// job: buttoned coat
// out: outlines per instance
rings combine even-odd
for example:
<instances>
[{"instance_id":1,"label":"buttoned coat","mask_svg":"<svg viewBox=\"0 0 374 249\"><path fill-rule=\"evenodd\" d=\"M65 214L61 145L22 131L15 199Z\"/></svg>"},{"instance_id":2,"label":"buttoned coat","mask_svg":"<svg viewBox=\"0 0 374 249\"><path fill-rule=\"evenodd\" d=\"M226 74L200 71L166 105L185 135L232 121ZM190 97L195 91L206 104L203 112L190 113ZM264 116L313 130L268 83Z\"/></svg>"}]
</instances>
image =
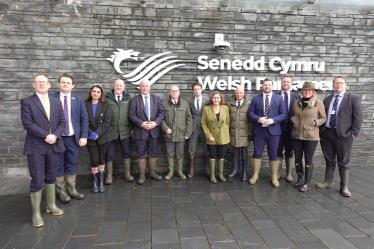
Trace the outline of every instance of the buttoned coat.
<instances>
[{"instance_id":1,"label":"buttoned coat","mask_svg":"<svg viewBox=\"0 0 374 249\"><path fill-rule=\"evenodd\" d=\"M363 120L363 116L361 100L360 96L346 91L340 104L336 118L336 132L338 138L345 138L353 136L357 137L360 131ZM325 107L325 111L327 115L328 113L329 107L334 95L333 94L326 97L323 101ZM325 125L320 126L320 132L323 132L325 129Z\"/></svg>"},{"instance_id":2,"label":"buttoned coat","mask_svg":"<svg viewBox=\"0 0 374 249\"><path fill-rule=\"evenodd\" d=\"M165 114L164 118L161 123L160 127L163 132L163 137L165 141L174 142L181 142L185 140L185 136L191 137L192 133L192 117L190 109L188 102L182 99L178 99L177 106L172 103L170 98L162 101L163 107L164 105ZM169 129L173 130L171 134L167 134L166 131Z\"/></svg>"},{"instance_id":3,"label":"buttoned coat","mask_svg":"<svg viewBox=\"0 0 374 249\"><path fill-rule=\"evenodd\" d=\"M280 126L280 122L282 122L286 117L286 111L284 102L282 97L276 94L272 94L270 105L269 114L268 118L273 119L274 123L268 126L269 131L271 135L280 135L282 134ZM262 124L257 121L262 117L264 117L264 106L263 93L260 94L253 97L250 106L248 110L248 117L252 120L254 124L252 130L252 134L259 134L262 129Z\"/></svg>"},{"instance_id":4,"label":"buttoned coat","mask_svg":"<svg viewBox=\"0 0 374 249\"><path fill-rule=\"evenodd\" d=\"M230 141L229 129L230 117L229 110L227 106L223 105L220 106L220 110L219 121L218 121L212 104L204 108L201 121L202 126L206 139L206 143L209 145L224 145L229 143ZM209 141L210 136L216 140L213 142Z\"/></svg>"},{"instance_id":5,"label":"buttoned coat","mask_svg":"<svg viewBox=\"0 0 374 249\"><path fill-rule=\"evenodd\" d=\"M76 94L71 92L71 121L73 126L75 139L75 140L78 146L79 144L79 139L82 138L87 138L88 136L88 117L86 108L84 100L82 97ZM60 91L57 92L49 95L60 100Z\"/></svg>"},{"instance_id":6,"label":"buttoned coat","mask_svg":"<svg viewBox=\"0 0 374 249\"><path fill-rule=\"evenodd\" d=\"M50 109L50 122L49 120L42 103L37 95L34 94L21 100L21 118L23 126L27 133L26 136L23 153L24 155L35 154L46 154L51 145L52 147L54 152L59 153L66 151L61 137L65 128L65 120L61 102L60 100L53 97L49 97ZM57 141L53 145L48 144L45 140L49 134L53 134L57 136Z\"/></svg>"},{"instance_id":7,"label":"buttoned coat","mask_svg":"<svg viewBox=\"0 0 374 249\"><path fill-rule=\"evenodd\" d=\"M150 98L150 108L151 114L150 121L154 121L157 125L154 129L148 130L141 127L142 123L148 120L145 110L143 99L141 94L140 94L130 99L129 114L129 118L133 125L133 138L136 139L146 140L149 134L154 138L158 138L160 135L160 124L164 117L164 108L161 100L159 96L153 94L149 94Z\"/></svg>"},{"instance_id":8,"label":"buttoned coat","mask_svg":"<svg viewBox=\"0 0 374 249\"><path fill-rule=\"evenodd\" d=\"M320 141L319 130L319 126L323 125L326 121L326 115L324 106L322 101L317 99L313 106L308 106L302 111L302 103L303 99L295 100L291 116L291 120L293 127L291 134L291 137L295 139L313 141ZM314 121L316 124L315 126Z\"/></svg>"},{"instance_id":9,"label":"buttoned coat","mask_svg":"<svg viewBox=\"0 0 374 249\"><path fill-rule=\"evenodd\" d=\"M189 104L192 117L192 133L194 133L196 131L197 127L201 127L201 119L203 111L203 109L207 106L209 106L208 98L202 96L202 102L200 108L200 109L198 112L195 106L195 99L194 97L187 100Z\"/></svg>"},{"instance_id":10,"label":"buttoned coat","mask_svg":"<svg viewBox=\"0 0 374 249\"><path fill-rule=\"evenodd\" d=\"M85 103L89 119L88 128L88 133L89 137L94 131L100 136L97 140L99 145L107 143L115 139L115 136L113 132L112 128L110 124L112 113L111 109L108 103L102 104L100 99L96 107L95 118L93 114L92 99L85 102ZM87 146L96 146L95 140L88 139Z\"/></svg>"},{"instance_id":11,"label":"buttoned coat","mask_svg":"<svg viewBox=\"0 0 374 249\"><path fill-rule=\"evenodd\" d=\"M115 135L116 140L119 136L121 141L122 140L131 136L131 124L128 115L130 99L131 99L130 95L125 91L124 90L122 94L122 98L120 101L120 105L115 98L114 91L113 89L107 93L106 96L106 101L109 105L112 111L111 126Z\"/></svg>"},{"instance_id":12,"label":"buttoned coat","mask_svg":"<svg viewBox=\"0 0 374 249\"><path fill-rule=\"evenodd\" d=\"M248 136L252 134L251 130L253 126L253 122L248 118L247 113L251 102L245 94L240 107L237 107L235 93L231 98L228 104L229 111L230 115L230 145L234 147L245 147L249 145Z\"/></svg>"}]
</instances>

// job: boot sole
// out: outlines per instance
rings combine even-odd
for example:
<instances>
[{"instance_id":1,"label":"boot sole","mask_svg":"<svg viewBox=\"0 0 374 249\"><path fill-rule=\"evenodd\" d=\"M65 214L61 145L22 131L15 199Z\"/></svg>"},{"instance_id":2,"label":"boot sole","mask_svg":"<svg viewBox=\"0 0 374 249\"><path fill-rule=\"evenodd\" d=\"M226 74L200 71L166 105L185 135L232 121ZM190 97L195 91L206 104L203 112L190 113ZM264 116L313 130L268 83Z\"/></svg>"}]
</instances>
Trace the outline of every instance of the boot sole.
<instances>
[{"instance_id":1,"label":"boot sole","mask_svg":"<svg viewBox=\"0 0 374 249\"><path fill-rule=\"evenodd\" d=\"M41 227L45 224L43 223L39 225L32 224L32 226L37 228L40 227Z\"/></svg>"},{"instance_id":2,"label":"boot sole","mask_svg":"<svg viewBox=\"0 0 374 249\"><path fill-rule=\"evenodd\" d=\"M59 216L63 214L65 212L63 212L59 214L54 213L50 210L47 209L46 212L49 213L50 213L55 216Z\"/></svg>"},{"instance_id":3,"label":"boot sole","mask_svg":"<svg viewBox=\"0 0 374 249\"><path fill-rule=\"evenodd\" d=\"M171 180L169 179L173 178L173 176L169 177L165 177L167 176L163 177L167 180Z\"/></svg>"}]
</instances>

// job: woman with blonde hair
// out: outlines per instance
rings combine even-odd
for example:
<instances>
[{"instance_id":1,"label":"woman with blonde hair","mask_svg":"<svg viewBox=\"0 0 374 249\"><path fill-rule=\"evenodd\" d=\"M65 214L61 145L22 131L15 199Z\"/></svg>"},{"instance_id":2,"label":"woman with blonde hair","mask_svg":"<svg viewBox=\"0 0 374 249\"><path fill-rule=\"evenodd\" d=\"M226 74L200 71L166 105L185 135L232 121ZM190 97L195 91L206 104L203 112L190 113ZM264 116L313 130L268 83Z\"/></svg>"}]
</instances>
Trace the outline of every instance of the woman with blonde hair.
<instances>
[{"instance_id":1,"label":"woman with blonde hair","mask_svg":"<svg viewBox=\"0 0 374 249\"><path fill-rule=\"evenodd\" d=\"M202 127L206 138L206 142L208 149L209 157L210 177L210 181L215 184L217 181L214 174L216 161L218 166L219 178L222 181L226 181L223 175L224 160L228 145L230 141L229 128L230 121L229 110L227 106L223 105L225 101L222 95L219 91L215 91L209 96L209 101L210 105L205 107L203 111L201 122Z\"/></svg>"},{"instance_id":2,"label":"woman with blonde hair","mask_svg":"<svg viewBox=\"0 0 374 249\"><path fill-rule=\"evenodd\" d=\"M300 187L300 192L306 192L310 187L309 183L311 179L313 170L313 158L317 144L320 139L318 127L326 122L326 117L325 108L323 102L317 99L317 94L314 88L314 84L311 82L304 82L301 92L302 98L294 102L291 117L291 121L293 125L293 129L291 135L293 139L293 143L295 158L295 166L298 177L298 181L293 184L294 187ZM302 163L303 153L305 160L305 180L304 177L304 168Z\"/></svg>"}]
</instances>

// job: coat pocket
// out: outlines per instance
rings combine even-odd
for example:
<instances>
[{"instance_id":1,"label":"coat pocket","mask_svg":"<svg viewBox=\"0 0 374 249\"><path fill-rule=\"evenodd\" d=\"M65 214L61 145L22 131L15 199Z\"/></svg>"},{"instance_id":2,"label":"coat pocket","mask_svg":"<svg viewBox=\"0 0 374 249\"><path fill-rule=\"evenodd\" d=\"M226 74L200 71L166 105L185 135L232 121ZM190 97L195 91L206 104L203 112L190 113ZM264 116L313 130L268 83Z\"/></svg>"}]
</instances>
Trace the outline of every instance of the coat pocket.
<instances>
[{"instance_id":1,"label":"coat pocket","mask_svg":"<svg viewBox=\"0 0 374 249\"><path fill-rule=\"evenodd\" d=\"M315 133L315 129L318 127L313 126L315 127L308 126L304 126L303 135L304 138L310 138L314 137Z\"/></svg>"},{"instance_id":2,"label":"coat pocket","mask_svg":"<svg viewBox=\"0 0 374 249\"><path fill-rule=\"evenodd\" d=\"M184 139L186 126L180 126L178 127L180 132L179 133L179 139Z\"/></svg>"}]
</instances>

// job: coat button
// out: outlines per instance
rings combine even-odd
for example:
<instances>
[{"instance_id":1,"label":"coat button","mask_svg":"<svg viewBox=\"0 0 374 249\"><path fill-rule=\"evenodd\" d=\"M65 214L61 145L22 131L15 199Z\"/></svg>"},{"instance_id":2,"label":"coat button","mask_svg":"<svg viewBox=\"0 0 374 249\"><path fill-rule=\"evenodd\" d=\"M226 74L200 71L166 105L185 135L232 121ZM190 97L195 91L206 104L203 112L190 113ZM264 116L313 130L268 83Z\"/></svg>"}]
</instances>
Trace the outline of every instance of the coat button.
<instances>
[{"instance_id":1,"label":"coat button","mask_svg":"<svg viewBox=\"0 0 374 249\"><path fill-rule=\"evenodd\" d=\"M103 114L100 115L103 116Z\"/></svg>"},{"instance_id":2,"label":"coat button","mask_svg":"<svg viewBox=\"0 0 374 249\"><path fill-rule=\"evenodd\" d=\"M104 121L99 121L102 123Z\"/></svg>"},{"instance_id":3,"label":"coat button","mask_svg":"<svg viewBox=\"0 0 374 249\"><path fill-rule=\"evenodd\" d=\"M218 128L221 129L221 127Z\"/></svg>"},{"instance_id":4,"label":"coat button","mask_svg":"<svg viewBox=\"0 0 374 249\"><path fill-rule=\"evenodd\" d=\"M215 128L214 127L214 129L215 129Z\"/></svg>"},{"instance_id":5,"label":"coat button","mask_svg":"<svg viewBox=\"0 0 374 249\"><path fill-rule=\"evenodd\" d=\"M213 122L212 120L211 122Z\"/></svg>"}]
</instances>

